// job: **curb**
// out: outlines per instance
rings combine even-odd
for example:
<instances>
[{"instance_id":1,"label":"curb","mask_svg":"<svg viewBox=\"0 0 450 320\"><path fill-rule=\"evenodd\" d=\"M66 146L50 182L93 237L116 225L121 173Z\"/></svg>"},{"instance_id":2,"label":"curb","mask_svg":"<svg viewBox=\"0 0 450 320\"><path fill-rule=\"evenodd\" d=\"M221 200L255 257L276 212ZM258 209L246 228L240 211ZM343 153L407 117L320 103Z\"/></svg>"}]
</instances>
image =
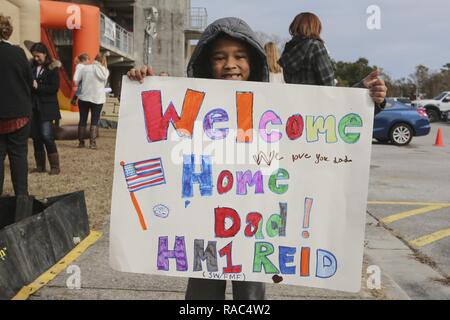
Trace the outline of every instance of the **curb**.
<instances>
[{"instance_id":1,"label":"curb","mask_svg":"<svg viewBox=\"0 0 450 320\"><path fill-rule=\"evenodd\" d=\"M382 272L381 279L382 291L385 295L384 300L413 300L399 285L399 284L394 281L386 272ZM367 261L370 265L377 265L376 259L368 252L366 250L364 254Z\"/></svg>"},{"instance_id":2,"label":"curb","mask_svg":"<svg viewBox=\"0 0 450 320\"><path fill-rule=\"evenodd\" d=\"M102 234L101 232L92 231L88 237L86 238L71 251L62 259L59 261L51 268L40 276L34 281L30 284L22 288L11 300L26 300L40 289L45 286L55 278L63 271L74 261L82 255L88 248L94 244L101 238Z\"/></svg>"},{"instance_id":3,"label":"curb","mask_svg":"<svg viewBox=\"0 0 450 320\"><path fill-rule=\"evenodd\" d=\"M414 252L399 239L388 230L375 218L367 211L366 234L366 243L364 252L369 261L381 269L382 285L388 299L399 300L421 300L448 299L450 296L450 287L437 283L435 279L441 279L442 275L428 265L415 260Z\"/></svg>"}]
</instances>

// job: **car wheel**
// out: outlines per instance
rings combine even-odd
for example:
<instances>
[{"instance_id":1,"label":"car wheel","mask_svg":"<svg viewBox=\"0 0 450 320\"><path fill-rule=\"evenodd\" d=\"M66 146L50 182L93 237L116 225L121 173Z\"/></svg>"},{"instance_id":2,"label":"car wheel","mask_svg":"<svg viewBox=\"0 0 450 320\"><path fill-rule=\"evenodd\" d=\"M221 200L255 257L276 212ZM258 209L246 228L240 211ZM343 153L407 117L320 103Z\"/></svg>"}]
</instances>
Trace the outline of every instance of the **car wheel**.
<instances>
[{"instance_id":1,"label":"car wheel","mask_svg":"<svg viewBox=\"0 0 450 320\"><path fill-rule=\"evenodd\" d=\"M409 144L412 140L413 134L412 128L408 125L403 123L399 124L396 124L391 130L390 135L390 139L395 145L402 146Z\"/></svg>"},{"instance_id":2,"label":"car wheel","mask_svg":"<svg viewBox=\"0 0 450 320\"><path fill-rule=\"evenodd\" d=\"M427 109L426 112L428 116L429 120L430 123L438 121L440 117L439 118L439 114L436 110L432 109Z\"/></svg>"}]
</instances>

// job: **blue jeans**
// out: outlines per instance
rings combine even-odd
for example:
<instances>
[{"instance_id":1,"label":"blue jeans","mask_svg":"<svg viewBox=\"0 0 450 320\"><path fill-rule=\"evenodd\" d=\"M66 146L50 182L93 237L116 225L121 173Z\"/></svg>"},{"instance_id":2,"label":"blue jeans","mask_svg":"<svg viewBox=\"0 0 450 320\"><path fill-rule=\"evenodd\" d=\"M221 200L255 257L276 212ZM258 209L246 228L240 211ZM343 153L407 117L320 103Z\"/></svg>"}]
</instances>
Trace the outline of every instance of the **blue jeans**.
<instances>
[{"instance_id":1,"label":"blue jeans","mask_svg":"<svg viewBox=\"0 0 450 320\"><path fill-rule=\"evenodd\" d=\"M97 126L100 119L100 117L103 105L101 104L95 104L90 102L79 100L78 104L79 108L80 117L79 126L82 127L86 127L87 125L87 121L89 113L90 110L91 112L91 126Z\"/></svg>"},{"instance_id":2,"label":"blue jeans","mask_svg":"<svg viewBox=\"0 0 450 320\"><path fill-rule=\"evenodd\" d=\"M54 130L52 121L41 121L39 113L37 110L33 110L33 117L31 127L31 136L33 140L34 153L44 153L46 148L48 154L53 154L58 152L55 140Z\"/></svg>"}]
</instances>

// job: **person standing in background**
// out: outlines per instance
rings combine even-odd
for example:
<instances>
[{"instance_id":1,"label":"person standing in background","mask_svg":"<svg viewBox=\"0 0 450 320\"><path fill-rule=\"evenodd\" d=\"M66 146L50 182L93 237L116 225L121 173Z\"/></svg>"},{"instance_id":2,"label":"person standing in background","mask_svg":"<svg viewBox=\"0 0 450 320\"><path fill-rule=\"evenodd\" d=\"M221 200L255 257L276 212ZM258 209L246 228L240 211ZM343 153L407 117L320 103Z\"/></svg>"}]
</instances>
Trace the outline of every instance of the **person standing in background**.
<instances>
[{"instance_id":1,"label":"person standing in background","mask_svg":"<svg viewBox=\"0 0 450 320\"><path fill-rule=\"evenodd\" d=\"M319 18L313 13L306 12L296 16L289 27L289 31L292 37L291 41L287 43L280 59L279 63L283 69L285 83L333 86L335 85L335 76L332 62L321 35L322 29L322 24Z\"/></svg>"},{"instance_id":2,"label":"person standing in background","mask_svg":"<svg viewBox=\"0 0 450 320\"><path fill-rule=\"evenodd\" d=\"M50 165L50 175L56 175L60 174L60 169L59 156L55 140L54 126L53 121L61 119L57 94L60 85L59 76L59 69L62 65L60 61L52 59L48 49L43 43L36 43L29 49L33 57L31 66L34 80L32 92L33 108L33 116L31 130L31 135L33 140L34 152L36 163L36 168L30 172L37 173L46 172L45 168L46 162L46 156L45 151L47 151L47 155Z\"/></svg>"},{"instance_id":3,"label":"person standing in background","mask_svg":"<svg viewBox=\"0 0 450 320\"><path fill-rule=\"evenodd\" d=\"M85 66L74 78L75 86L82 82L82 88L79 97L79 108L80 116L79 127L82 132L86 130L89 111L91 112L90 141L90 148L94 149L98 148L96 142L98 126L103 105L106 101L105 85L106 85L109 75L106 57L104 54L98 54L93 64ZM85 147L84 136L79 137L79 147Z\"/></svg>"},{"instance_id":4,"label":"person standing in background","mask_svg":"<svg viewBox=\"0 0 450 320\"><path fill-rule=\"evenodd\" d=\"M269 42L265 44L264 49L266 53L270 74L270 82L273 83L284 83L283 72L283 71L281 67L278 63L279 57L280 59L279 51L277 45L273 42Z\"/></svg>"},{"instance_id":5,"label":"person standing in background","mask_svg":"<svg viewBox=\"0 0 450 320\"><path fill-rule=\"evenodd\" d=\"M319 18L313 13L306 12L298 14L291 23L289 29L292 39L287 43L280 59L279 63L283 69L284 79L286 83L297 84L327 86L335 86L337 83L332 62L327 49L321 37L322 28L322 24ZM385 99L387 91L384 80L379 78L380 74L380 70L374 70L365 78L352 87L356 87L369 89L370 94L375 104L375 114L381 111L387 103Z\"/></svg>"},{"instance_id":6,"label":"person standing in background","mask_svg":"<svg viewBox=\"0 0 450 320\"><path fill-rule=\"evenodd\" d=\"M80 73L85 66L89 64L89 60L90 60L89 56L87 53L83 53L76 58L76 67L75 72L73 77L73 81L78 78ZM84 138L86 134L86 127L84 126L85 127L78 126L78 139L80 142L78 148L84 147ZM77 85L77 90L72 99L71 104L75 106L77 103L78 97L81 93L82 86L82 82L80 80Z\"/></svg>"},{"instance_id":7,"label":"person standing in background","mask_svg":"<svg viewBox=\"0 0 450 320\"><path fill-rule=\"evenodd\" d=\"M9 17L0 14L0 73L1 77L0 94L1 99L0 108L0 197L3 193L4 177L4 162L7 154L9 159L10 165L11 177L14 190L16 196L28 196L28 164L27 160L28 146L28 141L30 129L30 119L32 111L31 98L31 89L33 81L30 66L24 51L20 47L12 45L8 40L12 34L13 28Z\"/></svg>"},{"instance_id":8,"label":"person standing in background","mask_svg":"<svg viewBox=\"0 0 450 320\"><path fill-rule=\"evenodd\" d=\"M83 53L76 57L75 62L76 67L73 78L74 80L77 75L82 70L84 66L88 65L90 59L88 54L87 53ZM73 97L70 104L75 106L77 104L78 96L81 92L81 82L77 85L77 90Z\"/></svg>"}]
</instances>

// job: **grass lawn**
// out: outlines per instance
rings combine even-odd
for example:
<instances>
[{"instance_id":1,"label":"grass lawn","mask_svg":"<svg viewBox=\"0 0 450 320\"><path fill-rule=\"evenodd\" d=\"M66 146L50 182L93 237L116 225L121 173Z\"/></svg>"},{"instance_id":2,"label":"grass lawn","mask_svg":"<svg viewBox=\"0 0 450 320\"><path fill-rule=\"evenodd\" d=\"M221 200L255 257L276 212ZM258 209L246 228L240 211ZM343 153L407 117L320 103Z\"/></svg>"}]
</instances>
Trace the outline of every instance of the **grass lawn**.
<instances>
[{"instance_id":1,"label":"grass lawn","mask_svg":"<svg viewBox=\"0 0 450 320\"><path fill-rule=\"evenodd\" d=\"M77 149L78 141L57 141L58 150L60 155L61 170L61 174L56 176L50 176L46 173L36 174L29 174L29 193L39 199L72 192L84 190L85 194L91 229L96 230L101 230L105 222L109 219L113 178L113 166L115 151L115 145L116 129L100 129L100 136L97 140L97 150L92 150L88 148L81 149ZM5 174L4 195L14 195L13 191L10 176L9 164L7 159L5 169ZM28 158L30 170L35 167L32 142L30 138L29 145ZM50 169L47 161L47 171ZM85 144L89 145L88 139Z\"/></svg>"}]
</instances>

